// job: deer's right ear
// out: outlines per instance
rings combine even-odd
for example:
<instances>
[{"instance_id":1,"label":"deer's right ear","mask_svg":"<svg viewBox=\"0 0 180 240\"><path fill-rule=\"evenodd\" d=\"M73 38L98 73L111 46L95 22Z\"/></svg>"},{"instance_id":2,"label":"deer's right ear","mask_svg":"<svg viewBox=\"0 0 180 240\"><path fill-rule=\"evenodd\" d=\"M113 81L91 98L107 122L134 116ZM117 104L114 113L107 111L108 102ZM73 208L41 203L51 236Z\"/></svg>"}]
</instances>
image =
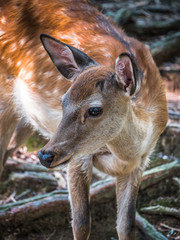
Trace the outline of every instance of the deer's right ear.
<instances>
[{"instance_id":1,"label":"deer's right ear","mask_svg":"<svg viewBox=\"0 0 180 240\"><path fill-rule=\"evenodd\" d=\"M75 77L81 72L87 68L94 65L94 66L99 64L97 63L87 55L81 51L76 48L73 47L49 36L44 34L41 34L40 38L42 42L44 47L49 55L51 59L61 74L66 78L70 80L74 80Z\"/></svg>"},{"instance_id":2,"label":"deer's right ear","mask_svg":"<svg viewBox=\"0 0 180 240\"><path fill-rule=\"evenodd\" d=\"M133 60L128 53L122 53L116 60L115 68L117 79L117 81L119 85L126 95L131 97L135 94L140 90L141 83L142 73L138 68L136 64Z\"/></svg>"}]
</instances>

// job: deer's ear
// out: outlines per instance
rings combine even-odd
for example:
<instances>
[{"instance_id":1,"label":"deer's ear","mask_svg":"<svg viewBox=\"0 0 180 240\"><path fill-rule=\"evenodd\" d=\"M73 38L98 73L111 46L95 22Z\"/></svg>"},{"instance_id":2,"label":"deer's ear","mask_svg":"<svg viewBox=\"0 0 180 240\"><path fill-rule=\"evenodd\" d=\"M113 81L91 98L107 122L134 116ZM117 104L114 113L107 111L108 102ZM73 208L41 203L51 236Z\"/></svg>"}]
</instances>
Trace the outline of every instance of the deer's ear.
<instances>
[{"instance_id":1,"label":"deer's ear","mask_svg":"<svg viewBox=\"0 0 180 240\"><path fill-rule=\"evenodd\" d=\"M81 51L76 48L73 47L49 36L44 34L41 34L40 38L42 42L44 47L49 55L51 59L61 74L66 78L70 80L74 80L74 77L87 68L94 65L98 65L98 63L97 63L87 55Z\"/></svg>"},{"instance_id":2,"label":"deer's ear","mask_svg":"<svg viewBox=\"0 0 180 240\"><path fill-rule=\"evenodd\" d=\"M129 96L133 96L140 88L140 82L138 74L138 70L136 64L135 64L127 53L123 53L116 59L115 68L117 79L117 81L120 87L125 93L125 94Z\"/></svg>"}]
</instances>

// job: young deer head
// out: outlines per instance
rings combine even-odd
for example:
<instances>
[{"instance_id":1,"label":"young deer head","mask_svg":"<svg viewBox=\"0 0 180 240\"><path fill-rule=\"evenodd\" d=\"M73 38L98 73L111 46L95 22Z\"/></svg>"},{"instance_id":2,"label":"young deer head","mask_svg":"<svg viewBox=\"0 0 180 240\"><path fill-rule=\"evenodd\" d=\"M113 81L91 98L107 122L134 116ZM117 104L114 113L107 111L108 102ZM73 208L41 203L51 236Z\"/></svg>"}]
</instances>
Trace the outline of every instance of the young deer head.
<instances>
[{"instance_id":1,"label":"young deer head","mask_svg":"<svg viewBox=\"0 0 180 240\"><path fill-rule=\"evenodd\" d=\"M63 116L62 120L55 134L49 142L39 153L39 157L42 164L49 168L54 168L59 165L68 163L71 160L93 153L98 149L114 139L120 132L126 120L126 116L129 108L129 102L140 87L139 71L135 63L128 53L122 53L116 60L115 65L115 69L108 68L100 65L80 50L61 42L46 35L41 35L41 39L44 46L50 57L61 74L68 80L73 82L72 86L62 98Z\"/></svg>"}]
</instances>

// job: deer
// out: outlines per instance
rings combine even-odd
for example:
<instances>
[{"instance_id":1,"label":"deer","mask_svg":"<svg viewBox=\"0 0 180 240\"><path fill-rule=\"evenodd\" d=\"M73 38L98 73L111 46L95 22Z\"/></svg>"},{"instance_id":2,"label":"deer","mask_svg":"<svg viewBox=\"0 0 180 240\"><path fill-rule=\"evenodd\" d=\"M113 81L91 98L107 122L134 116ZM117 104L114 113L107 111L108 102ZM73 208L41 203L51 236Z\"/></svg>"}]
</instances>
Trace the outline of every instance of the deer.
<instances>
[{"instance_id":1,"label":"deer","mask_svg":"<svg viewBox=\"0 0 180 240\"><path fill-rule=\"evenodd\" d=\"M166 127L168 116L165 88L157 67L147 47L139 41L126 35L124 31L109 20L93 6L84 0L50 0L26 0L22 1L14 0L7 1L1 0L0 5L0 133L0 169L2 174L6 159L36 130L50 141L37 153L41 163L50 170L56 170L67 166L68 178L68 185L72 215L72 228L74 240L89 240L91 226L90 203L89 191L93 167L116 178L117 217L117 233L120 240L135 240L135 219L136 201L143 172L149 161L149 156L153 150L160 135Z\"/></svg>"}]
</instances>

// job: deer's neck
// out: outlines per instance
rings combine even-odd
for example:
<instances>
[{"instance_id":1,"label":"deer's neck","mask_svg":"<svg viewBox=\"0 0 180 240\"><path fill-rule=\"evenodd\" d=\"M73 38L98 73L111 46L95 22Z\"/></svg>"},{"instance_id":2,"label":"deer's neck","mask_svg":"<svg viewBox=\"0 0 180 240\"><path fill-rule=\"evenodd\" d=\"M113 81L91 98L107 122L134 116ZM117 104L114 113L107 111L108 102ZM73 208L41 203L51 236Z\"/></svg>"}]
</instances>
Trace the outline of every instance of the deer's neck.
<instances>
[{"instance_id":1,"label":"deer's neck","mask_svg":"<svg viewBox=\"0 0 180 240\"><path fill-rule=\"evenodd\" d=\"M148 155L154 146L155 145L155 141L153 139L153 125L150 117L148 113L145 111L141 109L136 108L136 109L129 105L126 117L122 128L118 135L110 142L107 144L109 149L113 153L114 157L117 161L124 162L126 166L130 169L129 170L134 168L140 163L142 159L146 159Z\"/></svg>"}]
</instances>

